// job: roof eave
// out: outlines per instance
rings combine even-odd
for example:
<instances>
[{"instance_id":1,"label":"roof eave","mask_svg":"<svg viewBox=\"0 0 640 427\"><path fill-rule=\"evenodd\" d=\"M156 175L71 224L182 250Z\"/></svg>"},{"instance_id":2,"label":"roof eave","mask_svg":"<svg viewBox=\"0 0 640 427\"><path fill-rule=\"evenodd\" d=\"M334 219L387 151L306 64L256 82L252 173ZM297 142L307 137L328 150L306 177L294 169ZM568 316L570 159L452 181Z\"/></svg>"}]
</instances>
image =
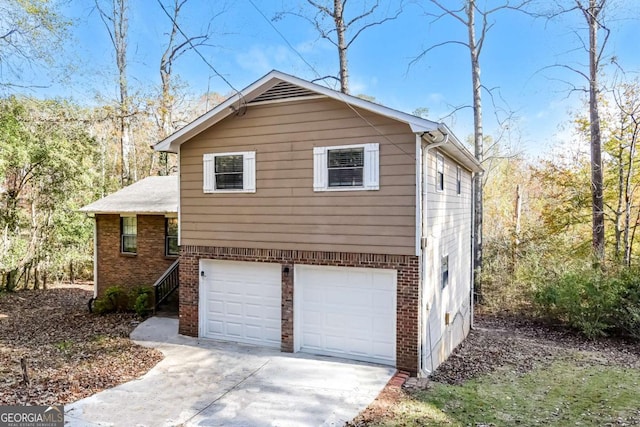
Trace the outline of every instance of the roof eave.
<instances>
[{"instance_id":1,"label":"roof eave","mask_svg":"<svg viewBox=\"0 0 640 427\"><path fill-rule=\"evenodd\" d=\"M112 210L90 209L85 209L83 208L78 211L88 214L95 215L120 215L124 214L129 215L158 215L177 214L177 208L174 210L152 211L134 210L135 211L116 210L110 211Z\"/></svg>"},{"instance_id":2,"label":"roof eave","mask_svg":"<svg viewBox=\"0 0 640 427\"><path fill-rule=\"evenodd\" d=\"M180 145L184 142L215 124L239 109L233 105L245 98L250 100L274 86L280 81L288 82L325 96L329 98L343 102L351 106L403 122L407 123L414 133L433 131L439 129L439 123L421 118L377 104L373 103L357 97L339 92L279 71L273 70L246 88L232 96L210 111L204 114L197 119L153 146L153 150L177 153Z\"/></svg>"},{"instance_id":3,"label":"roof eave","mask_svg":"<svg viewBox=\"0 0 640 427\"><path fill-rule=\"evenodd\" d=\"M158 143L151 147L156 151L165 151L177 153L180 145L194 136L198 134L239 110L233 105L245 98L250 98L256 92L263 92L274 86L278 82L273 79L280 72L272 71L243 90L233 95L211 110Z\"/></svg>"}]
</instances>

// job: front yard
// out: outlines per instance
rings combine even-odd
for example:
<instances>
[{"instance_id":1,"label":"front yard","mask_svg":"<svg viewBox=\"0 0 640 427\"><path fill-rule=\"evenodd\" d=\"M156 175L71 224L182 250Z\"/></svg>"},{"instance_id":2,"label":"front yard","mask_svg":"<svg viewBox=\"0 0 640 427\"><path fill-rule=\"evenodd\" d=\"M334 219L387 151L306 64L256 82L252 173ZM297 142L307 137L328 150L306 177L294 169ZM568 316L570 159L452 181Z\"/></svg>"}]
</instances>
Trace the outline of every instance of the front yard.
<instances>
[{"instance_id":1,"label":"front yard","mask_svg":"<svg viewBox=\"0 0 640 427\"><path fill-rule=\"evenodd\" d=\"M136 378L145 373L163 358L158 351L137 346L127 338L137 323L135 315L123 314L99 316L88 313L87 302L92 295L92 287L85 285L56 285L47 290L0 293L0 405L29 404L33 405L66 404ZM29 384L25 383L21 363L25 363Z\"/></svg>"},{"instance_id":2,"label":"front yard","mask_svg":"<svg viewBox=\"0 0 640 427\"><path fill-rule=\"evenodd\" d=\"M640 343L609 339L588 341L565 329L555 329L517 318L476 317L476 319L476 328L458 350L435 373L429 381L410 379L403 390L389 385L377 400L349 425L354 426L567 426L640 426ZM123 314L97 316L88 313L86 302L92 294L90 286L59 285L45 291L26 291L0 295L0 405L27 404L66 404L143 375L163 357L159 352L135 345L127 338L137 323L136 316ZM22 360L26 366L29 383L24 382Z\"/></svg>"},{"instance_id":3,"label":"front yard","mask_svg":"<svg viewBox=\"0 0 640 427\"><path fill-rule=\"evenodd\" d=\"M481 317L476 322L477 328L447 362L427 381L408 380L403 392L388 386L378 400L353 422L354 426L620 426L640 426L640 344L608 339L589 341L581 338L566 330L554 329L516 318L504 319Z\"/></svg>"}]
</instances>

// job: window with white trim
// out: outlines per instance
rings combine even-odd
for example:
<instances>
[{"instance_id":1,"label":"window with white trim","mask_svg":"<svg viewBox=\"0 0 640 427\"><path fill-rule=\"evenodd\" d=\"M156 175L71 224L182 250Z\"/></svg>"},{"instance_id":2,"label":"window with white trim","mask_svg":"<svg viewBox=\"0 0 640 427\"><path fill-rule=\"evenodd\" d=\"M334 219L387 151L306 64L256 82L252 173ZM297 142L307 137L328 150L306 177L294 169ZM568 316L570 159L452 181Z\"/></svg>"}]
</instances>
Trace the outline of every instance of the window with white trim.
<instances>
[{"instance_id":1,"label":"window with white trim","mask_svg":"<svg viewBox=\"0 0 640 427\"><path fill-rule=\"evenodd\" d=\"M313 151L314 157L314 191L366 190L379 190L379 143L374 143L343 146L323 147L315 147Z\"/></svg>"},{"instance_id":2,"label":"window with white trim","mask_svg":"<svg viewBox=\"0 0 640 427\"><path fill-rule=\"evenodd\" d=\"M461 195L462 183L462 171L460 166L457 166L456 169L456 191L457 195Z\"/></svg>"},{"instance_id":3,"label":"window with white trim","mask_svg":"<svg viewBox=\"0 0 640 427\"><path fill-rule=\"evenodd\" d=\"M436 182L435 180L436 191L440 192L444 191L444 157L440 154L436 152L436 172L435 176Z\"/></svg>"},{"instance_id":4,"label":"window with white trim","mask_svg":"<svg viewBox=\"0 0 640 427\"><path fill-rule=\"evenodd\" d=\"M216 153L203 154L203 190L205 193L226 192L255 192L256 187L255 180L255 151L250 152Z\"/></svg>"},{"instance_id":5,"label":"window with white trim","mask_svg":"<svg viewBox=\"0 0 640 427\"><path fill-rule=\"evenodd\" d=\"M448 285L449 281L449 257L450 256L446 255L441 257L441 288L443 289Z\"/></svg>"},{"instance_id":6,"label":"window with white trim","mask_svg":"<svg viewBox=\"0 0 640 427\"><path fill-rule=\"evenodd\" d=\"M128 254L137 254L137 220L136 216L127 216L120 218L121 232L121 253Z\"/></svg>"}]
</instances>

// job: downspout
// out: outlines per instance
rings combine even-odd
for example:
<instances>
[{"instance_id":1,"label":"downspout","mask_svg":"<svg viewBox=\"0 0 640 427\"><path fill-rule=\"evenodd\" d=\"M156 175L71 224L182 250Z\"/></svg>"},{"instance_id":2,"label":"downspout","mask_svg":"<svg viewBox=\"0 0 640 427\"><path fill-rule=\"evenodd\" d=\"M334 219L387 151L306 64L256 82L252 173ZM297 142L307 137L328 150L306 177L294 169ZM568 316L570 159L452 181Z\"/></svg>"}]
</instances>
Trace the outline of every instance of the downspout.
<instances>
[{"instance_id":1,"label":"downspout","mask_svg":"<svg viewBox=\"0 0 640 427\"><path fill-rule=\"evenodd\" d=\"M98 297L98 248L97 235L98 237L97 228L97 217L94 215L93 237L94 243L93 271L94 281L94 288L93 297L94 299Z\"/></svg>"},{"instance_id":2,"label":"downspout","mask_svg":"<svg viewBox=\"0 0 640 427\"><path fill-rule=\"evenodd\" d=\"M431 342L430 329L428 325L428 313L431 309L426 301L426 292L424 269L424 252L427 246L427 238L424 231L428 231L428 223L427 219L428 203L427 179L428 175L425 170L423 159L428 157L429 150L447 144L449 140L449 134L440 131L443 136L442 140L428 144L422 145L422 141L426 133L433 141L433 137L430 132L416 133L416 153L420 147L420 160L417 162L420 166L420 175L421 181L418 188L422 194L421 203L419 210L421 218L420 218L419 241L419 277L421 286L423 306L425 310L420 310L420 315L425 317L420 319L421 333L421 340L424 344L421 349L423 353L427 345L426 340L427 332L429 336L428 350L430 355L432 349ZM425 373L427 377L433 370L433 363L431 363L431 369L428 370L425 365L420 367L420 371ZM421 353L420 364L423 365L423 358Z\"/></svg>"},{"instance_id":3,"label":"downspout","mask_svg":"<svg viewBox=\"0 0 640 427\"><path fill-rule=\"evenodd\" d=\"M473 199L475 192L475 178L476 173L472 171L471 178L471 186L472 184L471 193L472 197L471 202L471 231L470 246L471 254L474 254L475 221L472 219L475 218L475 204ZM475 307L474 303L475 281L475 273L474 262L470 262L470 277L471 281L470 286L470 329L474 329L474 311Z\"/></svg>"}]
</instances>

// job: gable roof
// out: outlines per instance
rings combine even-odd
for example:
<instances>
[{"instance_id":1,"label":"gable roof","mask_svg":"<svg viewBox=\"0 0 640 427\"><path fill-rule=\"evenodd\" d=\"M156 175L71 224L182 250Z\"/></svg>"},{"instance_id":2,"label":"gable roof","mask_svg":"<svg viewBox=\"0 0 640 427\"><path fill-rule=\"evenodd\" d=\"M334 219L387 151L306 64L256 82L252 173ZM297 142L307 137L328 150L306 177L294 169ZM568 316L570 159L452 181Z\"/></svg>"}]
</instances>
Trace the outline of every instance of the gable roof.
<instances>
[{"instance_id":1,"label":"gable roof","mask_svg":"<svg viewBox=\"0 0 640 427\"><path fill-rule=\"evenodd\" d=\"M226 100L208 112L153 146L154 150L177 153L180 145L232 114L252 105L257 105L268 102L320 98L330 98L344 103L348 105L405 123L410 126L412 132L420 135L426 140L432 142L445 139L449 142L439 148L446 152L472 171L478 171L482 170L480 165L475 158L469 151L454 135L445 124L436 122L409 114L325 87L279 71L273 70L255 82Z\"/></svg>"},{"instance_id":2,"label":"gable roof","mask_svg":"<svg viewBox=\"0 0 640 427\"><path fill-rule=\"evenodd\" d=\"M95 214L134 214L168 214L177 213L178 207L178 176L152 176L139 181L88 205L81 208L80 211Z\"/></svg>"}]
</instances>

